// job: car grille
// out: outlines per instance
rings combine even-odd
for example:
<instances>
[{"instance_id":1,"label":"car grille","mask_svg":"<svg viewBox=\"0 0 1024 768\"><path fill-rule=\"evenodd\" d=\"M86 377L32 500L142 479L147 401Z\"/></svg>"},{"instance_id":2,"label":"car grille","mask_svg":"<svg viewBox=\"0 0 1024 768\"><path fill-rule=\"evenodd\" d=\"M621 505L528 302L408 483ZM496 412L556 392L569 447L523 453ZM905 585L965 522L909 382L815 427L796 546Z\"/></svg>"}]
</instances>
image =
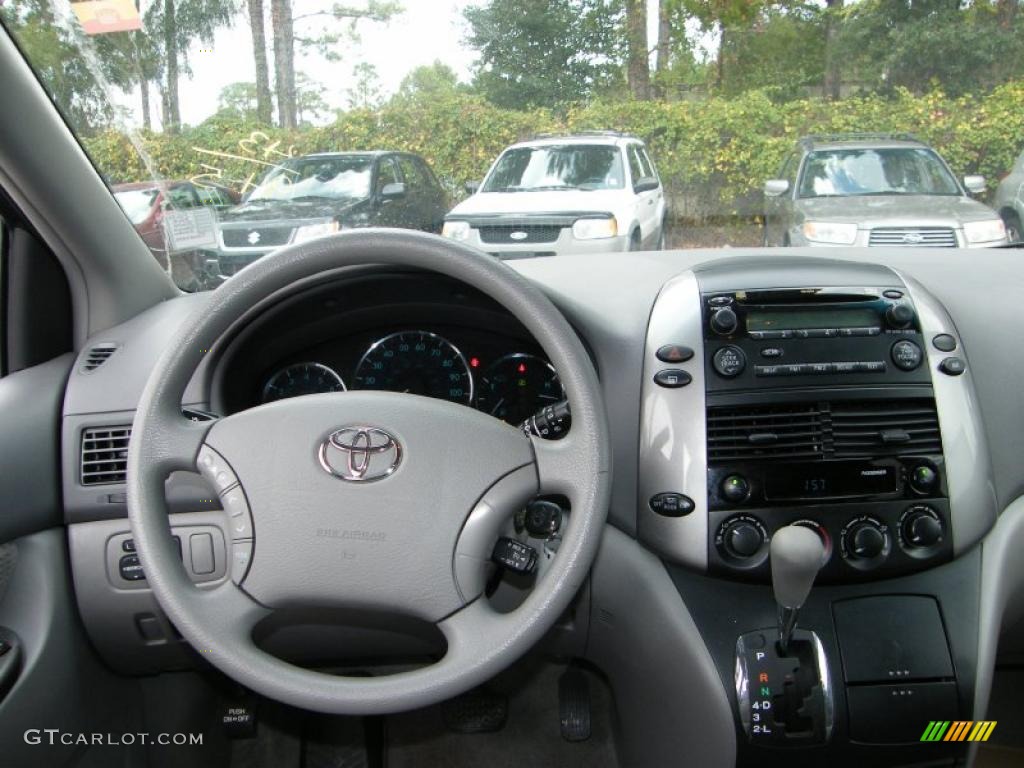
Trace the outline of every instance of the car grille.
<instances>
[{"instance_id":1,"label":"car grille","mask_svg":"<svg viewBox=\"0 0 1024 768\"><path fill-rule=\"evenodd\" d=\"M525 244L548 243L557 241L561 232L561 227L556 225L526 225L520 226L508 225L500 226L481 226L479 230L481 241L490 244Z\"/></svg>"},{"instance_id":2,"label":"car grille","mask_svg":"<svg viewBox=\"0 0 1024 768\"><path fill-rule=\"evenodd\" d=\"M224 246L231 248L263 248L280 246L288 243L294 229L290 227L254 227L250 228L226 228L222 230ZM259 236L257 240L254 236L254 233Z\"/></svg>"},{"instance_id":3,"label":"car grille","mask_svg":"<svg viewBox=\"0 0 1024 768\"><path fill-rule=\"evenodd\" d=\"M911 227L909 228L879 228L871 230L869 240L869 246L912 247L936 247L953 248L958 246L954 230L950 228L938 227Z\"/></svg>"}]
</instances>

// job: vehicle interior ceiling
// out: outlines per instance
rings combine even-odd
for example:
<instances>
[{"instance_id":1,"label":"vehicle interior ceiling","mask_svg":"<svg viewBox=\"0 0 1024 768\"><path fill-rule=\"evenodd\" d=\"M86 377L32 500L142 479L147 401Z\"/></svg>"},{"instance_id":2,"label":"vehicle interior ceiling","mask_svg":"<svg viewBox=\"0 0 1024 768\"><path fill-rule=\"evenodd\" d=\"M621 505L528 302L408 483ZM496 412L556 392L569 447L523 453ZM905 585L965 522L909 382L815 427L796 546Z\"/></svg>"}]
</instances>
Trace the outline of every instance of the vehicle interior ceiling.
<instances>
[{"instance_id":1,"label":"vehicle interior ceiling","mask_svg":"<svg viewBox=\"0 0 1024 768\"><path fill-rule=\"evenodd\" d=\"M951 248L925 248L912 239L873 248L834 241L797 243L785 249L763 246L659 248L656 233L615 229L616 249L523 258L564 238L604 237L620 216L544 210L512 222L424 210L422 221L362 227L325 221L316 201L301 202L282 249L246 218L236 246L226 245L232 213L219 218L223 258L203 260L191 280L216 261L216 280L182 289L169 249L161 264L122 209L8 33L0 27L0 590L0 760L4 765L311 768L437 766L979 766L1024 765L1024 712L1016 692L1024 681L1024 400L1024 359L1010 329L1024 324L1019 247L969 249L962 225ZM938 171L910 162L864 172L888 187L961 186L937 155ZM587 194L603 194L609 154L572 160ZM367 155L435 188L434 172L405 153ZM380 211L413 196L412 184L374 191ZM825 159L803 180L816 192L835 181ZM619 134L574 139L628 152Z\"/></svg>"}]
</instances>

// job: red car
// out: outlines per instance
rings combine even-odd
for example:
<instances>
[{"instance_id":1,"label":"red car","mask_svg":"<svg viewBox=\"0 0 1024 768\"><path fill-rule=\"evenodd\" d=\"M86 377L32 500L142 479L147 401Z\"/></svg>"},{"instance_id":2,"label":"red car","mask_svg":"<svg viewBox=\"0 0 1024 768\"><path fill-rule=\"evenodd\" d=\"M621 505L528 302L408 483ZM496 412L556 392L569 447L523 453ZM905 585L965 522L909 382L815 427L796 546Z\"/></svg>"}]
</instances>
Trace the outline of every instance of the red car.
<instances>
[{"instance_id":1,"label":"red car","mask_svg":"<svg viewBox=\"0 0 1024 768\"><path fill-rule=\"evenodd\" d=\"M163 220L164 210L168 208L181 209L200 207L211 207L219 210L232 207L239 202L239 195L228 188L216 185L198 185L188 181L169 181L157 182L149 181L118 184L112 187L116 199L146 244L164 269L168 267L167 248ZM172 252L172 265L175 271L181 270L195 274L202 262L202 254L195 251Z\"/></svg>"}]
</instances>

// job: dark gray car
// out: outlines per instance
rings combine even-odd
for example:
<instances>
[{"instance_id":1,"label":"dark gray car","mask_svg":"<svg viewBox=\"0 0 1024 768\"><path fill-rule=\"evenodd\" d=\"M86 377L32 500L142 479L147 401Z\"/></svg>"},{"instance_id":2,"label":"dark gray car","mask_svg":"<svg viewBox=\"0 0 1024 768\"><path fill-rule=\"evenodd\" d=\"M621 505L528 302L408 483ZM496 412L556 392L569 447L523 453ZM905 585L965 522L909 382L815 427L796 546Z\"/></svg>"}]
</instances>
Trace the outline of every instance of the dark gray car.
<instances>
[{"instance_id":1,"label":"dark gray car","mask_svg":"<svg viewBox=\"0 0 1024 768\"><path fill-rule=\"evenodd\" d=\"M961 183L934 149L908 135L845 134L803 138L786 158L776 179L765 182L765 245L810 246L992 247L1006 242L1006 232L998 213L970 196L985 191L985 179L980 176L966 176Z\"/></svg>"},{"instance_id":2,"label":"dark gray car","mask_svg":"<svg viewBox=\"0 0 1024 768\"><path fill-rule=\"evenodd\" d=\"M398 152L347 152L312 154L286 161L272 168L238 206L221 214L219 235L221 270L228 275L277 248L348 228L383 227L414 229L439 233L448 207L446 194L424 159L414 154Z\"/></svg>"}]
</instances>

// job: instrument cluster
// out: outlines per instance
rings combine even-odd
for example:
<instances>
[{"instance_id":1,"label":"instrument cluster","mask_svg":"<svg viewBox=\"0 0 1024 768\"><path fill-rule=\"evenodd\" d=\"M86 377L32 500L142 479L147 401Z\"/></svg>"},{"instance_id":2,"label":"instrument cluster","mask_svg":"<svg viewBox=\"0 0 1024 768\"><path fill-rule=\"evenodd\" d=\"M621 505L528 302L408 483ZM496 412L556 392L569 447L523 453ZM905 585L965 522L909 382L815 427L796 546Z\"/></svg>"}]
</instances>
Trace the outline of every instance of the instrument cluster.
<instances>
[{"instance_id":1,"label":"instrument cluster","mask_svg":"<svg viewBox=\"0 0 1024 768\"><path fill-rule=\"evenodd\" d=\"M379 390L408 393L437 398L476 408L517 426L544 407L564 399L564 392L556 371L537 349L529 349L511 339L503 340L468 329L442 329L399 328L375 337L362 348L355 339L338 345L322 345L277 365L265 375L257 398L261 404L309 394L352 390Z\"/></svg>"}]
</instances>

